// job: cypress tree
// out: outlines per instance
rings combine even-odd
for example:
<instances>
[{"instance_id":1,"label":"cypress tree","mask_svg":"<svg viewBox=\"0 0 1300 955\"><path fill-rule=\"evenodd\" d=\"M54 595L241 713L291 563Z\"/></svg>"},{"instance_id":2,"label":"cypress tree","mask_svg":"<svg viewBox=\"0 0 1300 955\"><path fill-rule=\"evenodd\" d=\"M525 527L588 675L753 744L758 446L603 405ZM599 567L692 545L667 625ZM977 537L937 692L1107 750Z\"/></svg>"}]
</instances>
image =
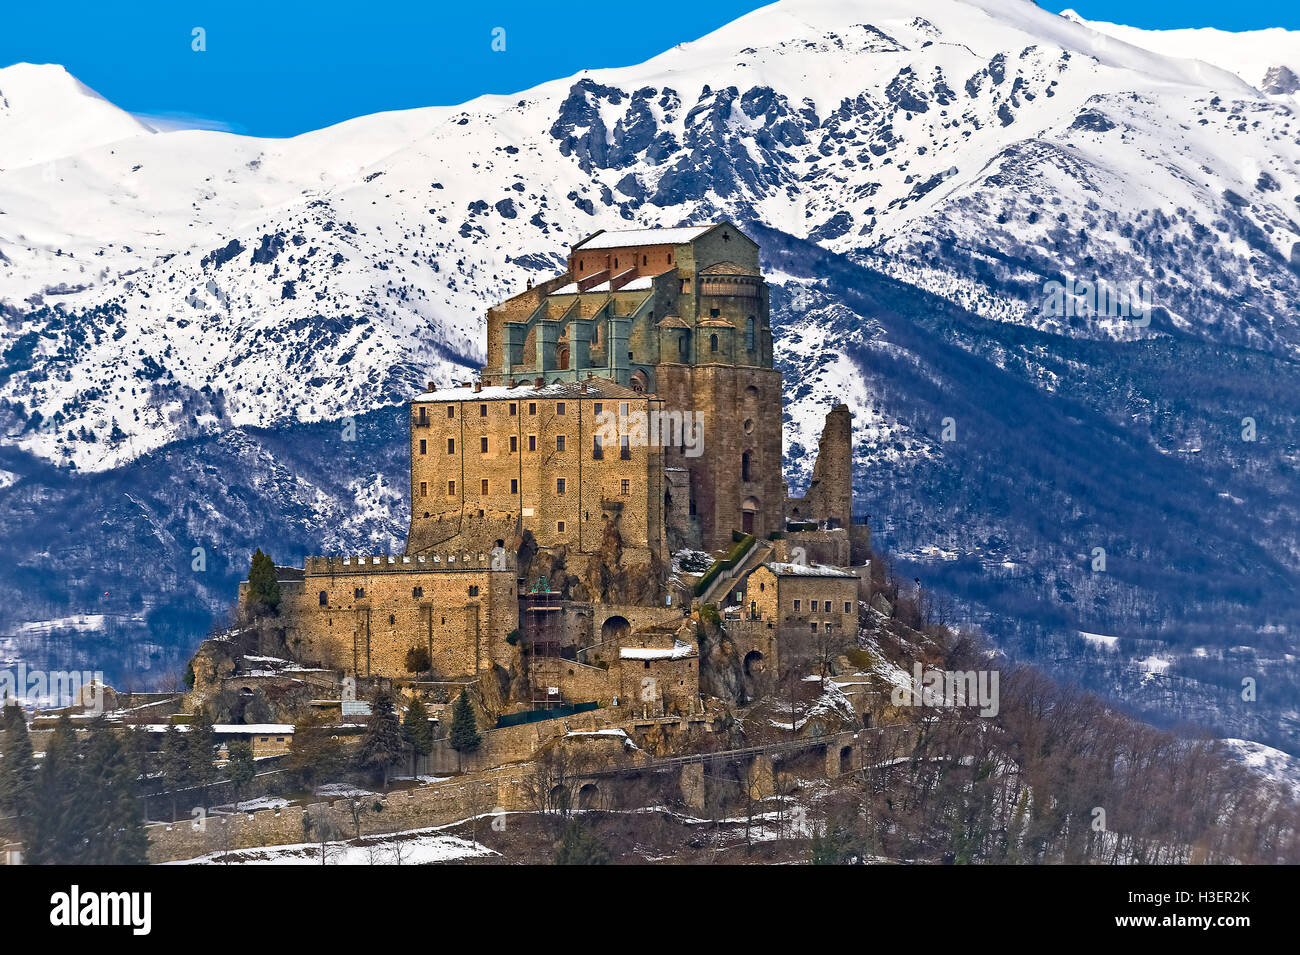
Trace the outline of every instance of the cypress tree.
<instances>
[{"instance_id":1,"label":"cypress tree","mask_svg":"<svg viewBox=\"0 0 1300 955\"><path fill-rule=\"evenodd\" d=\"M258 548L252 557L249 571L247 599L248 606L256 613L273 614L277 612L280 599L280 589L272 559Z\"/></svg>"},{"instance_id":2,"label":"cypress tree","mask_svg":"<svg viewBox=\"0 0 1300 955\"><path fill-rule=\"evenodd\" d=\"M419 699L415 698L408 707L403 726L403 738L411 750L412 758L412 776L416 774L418 768L417 761L420 756L426 756L431 752L433 743L433 729L429 722L427 709Z\"/></svg>"},{"instance_id":3,"label":"cypress tree","mask_svg":"<svg viewBox=\"0 0 1300 955\"><path fill-rule=\"evenodd\" d=\"M372 710L362 742L359 755L362 767L382 777L386 789L390 768L403 757L404 751L400 722L390 695L382 690L377 692L372 704Z\"/></svg>"},{"instance_id":4,"label":"cypress tree","mask_svg":"<svg viewBox=\"0 0 1300 955\"><path fill-rule=\"evenodd\" d=\"M483 740L477 729L476 721L467 691L463 689L453 709L453 716L449 734L449 742L459 755L476 750Z\"/></svg>"}]
</instances>

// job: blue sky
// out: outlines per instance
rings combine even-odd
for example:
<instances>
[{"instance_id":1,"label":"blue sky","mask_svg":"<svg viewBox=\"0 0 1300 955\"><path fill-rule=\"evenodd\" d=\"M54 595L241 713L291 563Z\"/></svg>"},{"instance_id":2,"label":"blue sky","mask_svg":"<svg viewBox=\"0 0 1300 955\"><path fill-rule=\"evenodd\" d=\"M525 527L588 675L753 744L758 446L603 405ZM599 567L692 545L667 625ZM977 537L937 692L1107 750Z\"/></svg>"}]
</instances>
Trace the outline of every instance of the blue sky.
<instances>
[{"instance_id":1,"label":"blue sky","mask_svg":"<svg viewBox=\"0 0 1300 955\"><path fill-rule=\"evenodd\" d=\"M559 4L545 0L448 4L440 0L346 3L323 0L311 4L288 0L204 2L63 3L52 0L9 5L0 34L0 66L19 61L61 63L86 84L129 111L183 125L204 125L260 135L286 136L378 110L457 103L483 93L510 93L588 67L616 66L639 62L679 42L696 38L762 4L751 0L648 0L642 3ZM1271 0L1225 3L1220 0L1064 0L1039 4L1053 11L1071 6L1086 17L1145 27L1215 26L1235 30L1280 26L1300 29L1300 3ZM205 30L206 52L191 50L194 27ZM505 52L493 52L493 29L505 30Z\"/></svg>"}]
</instances>

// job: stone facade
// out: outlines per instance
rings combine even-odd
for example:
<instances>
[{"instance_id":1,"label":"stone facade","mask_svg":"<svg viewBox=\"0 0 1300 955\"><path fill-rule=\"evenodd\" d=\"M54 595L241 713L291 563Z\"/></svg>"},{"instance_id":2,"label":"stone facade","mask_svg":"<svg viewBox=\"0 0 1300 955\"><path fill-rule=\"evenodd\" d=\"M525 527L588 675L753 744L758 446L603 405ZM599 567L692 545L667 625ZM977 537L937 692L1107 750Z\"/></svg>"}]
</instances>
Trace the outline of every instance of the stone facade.
<instances>
[{"instance_id":1,"label":"stone facade","mask_svg":"<svg viewBox=\"0 0 1300 955\"><path fill-rule=\"evenodd\" d=\"M430 390L411 403L411 523L406 554L417 554L487 526L500 528L502 547L516 535L507 531L531 531L540 546L593 554L598 549L608 523L617 527L629 560L644 563L650 550L662 553L665 545L662 507L665 493L661 450L620 435L617 423L659 412L660 401L612 382L592 379L580 382Z\"/></svg>"},{"instance_id":2,"label":"stone facade","mask_svg":"<svg viewBox=\"0 0 1300 955\"><path fill-rule=\"evenodd\" d=\"M781 376L773 367L768 290L759 270L758 246L728 221L701 227L595 233L572 248L567 272L488 311L488 362L481 377L488 386L501 386L520 379L578 383L592 375L656 397L665 412L691 416L701 429L694 447L665 446L662 467L674 469L674 479L661 493L667 533L673 546L726 547L734 529L765 535L783 527L785 497L781 450Z\"/></svg>"},{"instance_id":3,"label":"stone facade","mask_svg":"<svg viewBox=\"0 0 1300 955\"><path fill-rule=\"evenodd\" d=\"M445 551L418 555L307 558L303 582L282 589L281 619L285 622L285 639L297 658L305 663L335 668L361 676L414 676L406 668L406 654L414 648L424 647L430 655L434 672L444 679L471 676L494 666L509 666L512 650L506 639L518 626L515 560L507 553Z\"/></svg>"}]
</instances>

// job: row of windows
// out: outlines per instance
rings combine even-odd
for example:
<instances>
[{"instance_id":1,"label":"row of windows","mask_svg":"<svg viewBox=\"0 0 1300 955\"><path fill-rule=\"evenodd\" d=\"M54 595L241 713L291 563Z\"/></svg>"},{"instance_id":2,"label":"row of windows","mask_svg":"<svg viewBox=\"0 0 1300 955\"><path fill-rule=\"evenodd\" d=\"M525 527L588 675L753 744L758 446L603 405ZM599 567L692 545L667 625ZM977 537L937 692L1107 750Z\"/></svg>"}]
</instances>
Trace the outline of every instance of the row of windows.
<instances>
[{"instance_id":1,"label":"row of windows","mask_svg":"<svg viewBox=\"0 0 1300 955\"><path fill-rule=\"evenodd\" d=\"M324 590L319 592L319 605L323 607L329 606L328 592ZM423 586L414 586L412 589L412 597L417 599L424 597ZM354 599L360 600L365 598L365 587L358 587L354 589ZM468 585L468 596L474 597L479 595L479 585Z\"/></svg>"},{"instance_id":2,"label":"row of windows","mask_svg":"<svg viewBox=\"0 0 1300 955\"><path fill-rule=\"evenodd\" d=\"M556 478L556 495L562 495L566 494L566 478ZM625 496L630 494L630 479L624 479L620 481L620 493ZM481 479L480 486L480 494L484 496L489 495L490 484L489 479ZM509 482L509 494L514 495L518 494L518 479L511 478ZM456 484L455 480L448 480L447 485L447 496L456 496ZM420 482L419 491L421 497L428 497L428 482Z\"/></svg>"},{"instance_id":3,"label":"row of windows","mask_svg":"<svg viewBox=\"0 0 1300 955\"><path fill-rule=\"evenodd\" d=\"M592 459L599 460L604 459L603 440L600 435L593 435ZM630 437L625 435L619 438L620 459L631 460ZM563 452L567 451L567 435L560 434L555 437L556 452ZM509 439L509 452L513 454L518 452L518 436L511 435ZM537 435L531 434L527 436L529 452L535 452L537 448ZM456 455L456 438L447 438L447 455ZM489 437L480 437L480 453L486 454L489 450ZM418 446L419 455L427 455L427 439L420 439Z\"/></svg>"},{"instance_id":4,"label":"row of windows","mask_svg":"<svg viewBox=\"0 0 1300 955\"><path fill-rule=\"evenodd\" d=\"M828 600L820 602L823 606L819 607L819 601L812 599L809 603L809 612L818 612L819 609L828 612L832 612L832 601ZM793 599L793 608L794 612L801 612L801 599ZM850 600L843 603L843 613L851 613L852 604Z\"/></svg>"},{"instance_id":5,"label":"row of windows","mask_svg":"<svg viewBox=\"0 0 1300 955\"><path fill-rule=\"evenodd\" d=\"M554 411L557 416L567 416L567 403L563 401L557 401L554 407ZM427 406L420 406L418 410L418 420L420 424L427 424L429 420ZM528 415L535 416L538 412L538 405L535 401L527 403ZM479 417L487 418L489 405L485 403L479 403ZM619 414L625 417L629 414L629 404L623 401L619 406ZM510 402L508 406L508 414L515 417L518 413L518 403ZM456 405L450 404L446 406L447 416L450 419L455 417ZM601 415L603 408L602 402L595 402L593 408L595 415Z\"/></svg>"}]
</instances>

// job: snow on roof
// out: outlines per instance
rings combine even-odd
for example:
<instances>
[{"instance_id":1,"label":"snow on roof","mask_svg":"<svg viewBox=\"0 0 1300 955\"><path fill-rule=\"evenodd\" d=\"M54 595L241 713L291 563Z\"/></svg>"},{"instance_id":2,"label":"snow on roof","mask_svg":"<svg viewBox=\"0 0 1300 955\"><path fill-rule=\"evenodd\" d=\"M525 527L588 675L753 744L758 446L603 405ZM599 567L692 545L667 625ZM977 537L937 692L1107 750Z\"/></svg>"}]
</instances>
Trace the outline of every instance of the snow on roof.
<instances>
[{"instance_id":1,"label":"snow on roof","mask_svg":"<svg viewBox=\"0 0 1300 955\"><path fill-rule=\"evenodd\" d=\"M534 386L531 382L510 387L505 385L483 386L478 392L468 387L443 388L419 394L412 400L422 402L463 401L525 400L540 397L645 397L608 379L591 378L584 381L564 381L545 384L540 388ZM587 391L581 390L584 384Z\"/></svg>"},{"instance_id":2,"label":"snow on roof","mask_svg":"<svg viewBox=\"0 0 1300 955\"><path fill-rule=\"evenodd\" d=\"M563 295L601 293L606 294L610 292L610 282L606 281L592 286L583 291L579 287L577 283L570 283L549 293L554 296ZM653 276L643 276L632 279L613 291L647 291L652 288Z\"/></svg>"},{"instance_id":3,"label":"snow on roof","mask_svg":"<svg viewBox=\"0 0 1300 955\"><path fill-rule=\"evenodd\" d=\"M601 250L637 246L660 245L675 245L688 243L713 228L715 223L702 226L603 231L574 246L574 250Z\"/></svg>"},{"instance_id":4,"label":"snow on roof","mask_svg":"<svg viewBox=\"0 0 1300 955\"><path fill-rule=\"evenodd\" d=\"M295 728L294 724L214 724L212 728L215 733L230 735L248 735L293 734ZM165 733L173 724L149 724L144 727L148 732L159 733ZM191 724L174 724L180 732L188 732Z\"/></svg>"},{"instance_id":5,"label":"snow on roof","mask_svg":"<svg viewBox=\"0 0 1300 955\"><path fill-rule=\"evenodd\" d=\"M790 563L770 562L764 565L775 574L779 576L810 576L856 578L854 574L830 566L818 564L798 564Z\"/></svg>"},{"instance_id":6,"label":"snow on roof","mask_svg":"<svg viewBox=\"0 0 1300 955\"><path fill-rule=\"evenodd\" d=\"M624 647L619 650L621 659L638 660L682 659L696 655L696 648L689 644L681 641L675 641L673 648L658 648Z\"/></svg>"}]
</instances>

